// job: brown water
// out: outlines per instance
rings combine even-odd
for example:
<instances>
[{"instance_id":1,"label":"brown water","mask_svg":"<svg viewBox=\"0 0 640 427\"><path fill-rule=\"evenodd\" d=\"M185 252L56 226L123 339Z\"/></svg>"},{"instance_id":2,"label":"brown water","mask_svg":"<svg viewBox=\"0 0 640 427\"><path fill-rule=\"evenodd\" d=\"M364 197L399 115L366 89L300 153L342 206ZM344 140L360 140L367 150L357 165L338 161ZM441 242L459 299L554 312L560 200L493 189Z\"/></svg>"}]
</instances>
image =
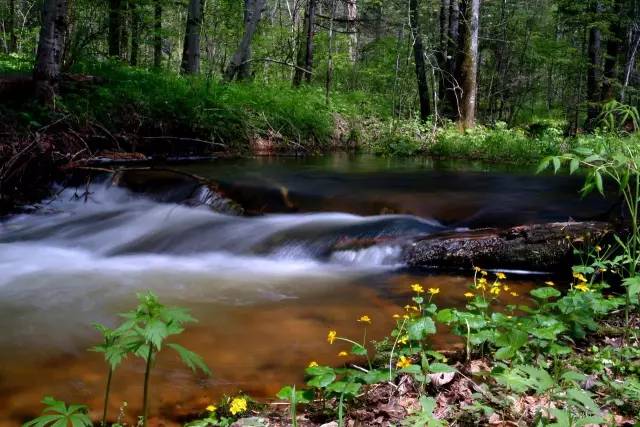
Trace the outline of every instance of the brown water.
<instances>
[{"instance_id":1,"label":"brown water","mask_svg":"<svg viewBox=\"0 0 640 427\"><path fill-rule=\"evenodd\" d=\"M596 199L581 202L575 194L579 181L531 175L506 170L489 171L481 165L466 166L433 164L426 161L388 162L373 158L332 157L316 159L250 160L187 166L187 170L223 181L225 186L271 214L253 218L236 218L156 200L96 184L88 203L76 201L70 189L43 205L39 211L5 220L0 235L0 425L15 426L38 413L42 395L90 405L94 417L99 417L106 374L100 355L85 351L99 339L90 322L115 323L117 313L130 309L135 304L135 292L153 288L165 303L186 306L201 321L175 340L202 355L215 374L210 378L191 374L168 349L160 355L152 375L152 413L175 422L223 396L243 391L258 398L271 398L284 384L301 383L303 370L312 359L322 364L345 363L337 354L343 347L326 343L327 330L335 329L342 335L359 339L364 327L355 320L365 313L373 319L366 336L380 340L393 326L392 314L401 312L410 297L409 285L416 282L442 289L435 302L442 307L461 306L470 280L463 272L443 275L403 269L395 243L358 251L330 252L331 245L343 237L388 237L397 242L415 235L459 227L566 219L573 216L595 214L606 210L606 204ZM140 410L143 364L129 359L115 375L110 413L114 416L124 401L130 421ZM524 296L542 276L510 276L510 285ZM443 330L432 339L435 348L450 348L460 343ZM505 296L503 303L526 302L522 297ZM376 215L391 212L402 215Z\"/></svg>"}]
</instances>

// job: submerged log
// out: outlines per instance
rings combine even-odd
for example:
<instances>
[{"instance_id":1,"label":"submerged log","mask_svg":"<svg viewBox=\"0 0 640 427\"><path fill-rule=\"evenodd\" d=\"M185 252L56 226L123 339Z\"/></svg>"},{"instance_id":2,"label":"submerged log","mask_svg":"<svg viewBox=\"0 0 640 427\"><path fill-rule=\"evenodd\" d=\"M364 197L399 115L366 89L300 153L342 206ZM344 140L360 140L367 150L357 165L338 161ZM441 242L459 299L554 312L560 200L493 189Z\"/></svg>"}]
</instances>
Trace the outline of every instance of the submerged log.
<instances>
[{"instance_id":1,"label":"submerged log","mask_svg":"<svg viewBox=\"0 0 640 427\"><path fill-rule=\"evenodd\" d=\"M475 266L492 269L506 269L537 271L553 271L566 270L573 262L574 247L579 248L590 242L597 242L611 235L614 230L612 224L600 222L567 222L517 226L509 229L485 229L466 232L444 233L428 236L414 242L406 247L403 254L408 266L418 268L469 269Z\"/></svg>"}]
</instances>

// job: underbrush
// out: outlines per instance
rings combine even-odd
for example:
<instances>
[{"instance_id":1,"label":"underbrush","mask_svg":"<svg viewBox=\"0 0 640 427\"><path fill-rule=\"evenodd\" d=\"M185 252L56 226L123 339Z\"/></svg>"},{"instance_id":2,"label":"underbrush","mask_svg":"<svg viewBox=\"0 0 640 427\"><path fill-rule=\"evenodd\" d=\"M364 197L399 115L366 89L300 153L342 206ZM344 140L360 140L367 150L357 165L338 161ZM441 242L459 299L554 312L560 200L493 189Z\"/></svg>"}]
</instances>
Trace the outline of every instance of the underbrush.
<instances>
[{"instance_id":1,"label":"underbrush","mask_svg":"<svg viewBox=\"0 0 640 427\"><path fill-rule=\"evenodd\" d=\"M238 148L255 138L267 138L284 143L293 142L307 146L328 144L333 131L333 121L330 111L325 107L321 92L312 89L294 90L288 85L264 85L248 83L225 84L200 77L182 77L174 74L155 72L108 63L79 65L74 71L104 78L106 82L96 89L89 100L84 94L66 96L62 103L69 111L87 120L101 120L111 128L122 129L153 134L170 134L178 136L193 136Z\"/></svg>"}]
</instances>

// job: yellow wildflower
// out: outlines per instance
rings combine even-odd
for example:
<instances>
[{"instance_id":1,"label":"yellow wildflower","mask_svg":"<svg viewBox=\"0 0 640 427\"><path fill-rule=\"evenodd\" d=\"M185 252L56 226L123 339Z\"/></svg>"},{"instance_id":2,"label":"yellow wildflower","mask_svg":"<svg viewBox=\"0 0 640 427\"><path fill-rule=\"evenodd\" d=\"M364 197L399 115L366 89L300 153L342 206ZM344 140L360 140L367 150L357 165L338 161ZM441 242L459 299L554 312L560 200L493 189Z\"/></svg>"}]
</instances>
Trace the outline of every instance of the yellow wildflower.
<instances>
[{"instance_id":1,"label":"yellow wildflower","mask_svg":"<svg viewBox=\"0 0 640 427\"><path fill-rule=\"evenodd\" d=\"M477 272L481 272L482 270L481 268L476 266L475 268L474 266L474 271Z\"/></svg>"},{"instance_id":2,"label":"yellow wildflower","mask_svg":"<svg viewBox=\"0 0 640 427\"><path fill-rule=\"evenodd\" d=\"M520 295L516 292L512 292L509 294L515 297L519 296Z\"/></svg>"},{"instance_id":3,"label":"yellow wildflower","mask_svg":"<svg viewBox=\"0 0 640 427\"><path fill-rule=\"evenodd\" d=\"M408 335L406 335L402 336L402 337L398 339L398 342L402 344L407 344L409 338Z\"/></svg>"},{"instance_id":4,"label":"yellow wildflower","mask_svg":"<svg viewBox=\"0 0 640 427\"><path fill-rule=\"evenodd\" d=\"M501 291L499 287L492 287L490 291L490 293L497 296L499 295Z\"/></svg>"},{"instance_id":5,"label":"yellow wildflower","mask_svg":"<svg viewBox=\"0 0 640 427\"><path fill-rule=\"evenodd\" d=\"M399 319L400 317L400 315L398 314L394 314L393 317L395 319Z\"/></svg>"},{"instance_id":6,"label":"yellow wildflower","mask_svg":"<svg viewBox=\"0 0 640 427\"><path fill-rule=\"evenodd\" d=\"M506 279L506 275L503 273L502 272L498 272L496 275L497 278L501 280L505 280Z\"/></svg>"},{"instance_id":7,"label":"yellow wildflower","mask_svg":"<svg viewBox=\"0 0 640 427\"><path fill-rule=\"evenodd\" d=\"M319 366L317 362L315 361L311 361L308 366L310 368L317 367Z\"/></svg>"},{"instance_id":8,"label":"yellow wildflower","mask_svg":"<svg viewBox=\"0 0 640 427\"><path fill-rule=\"evenodd\" d=\"M574 272L573 275L573 277L579 281L583 282L587 282L587 279L585 277L582 273L578 273Z\"/></svg>"},{"instance_id":9,"label":"yellow wildflower","mask_svg":"<svg viewBox=\"0 0 640 427\"><path fill-rule=\"evenodd\" d=\"M403 368L407 368L405 367L411 366L411 360L404 356L400 356L400 357L396 364L397 367L402 369Z\"/></svg>"},{"instance_id":10,"label":"yellow wildflower","mask_svg":"<svg viewBox=\"0 0 640 427\"><path fill-rule=\"evenodd\" d=\"M471 298L475 296L472 292L468 292L464 294L465 297L470 298Z\"/></svg>"},{"instance_id":11,"label":"yellow wildflower","mask_svg":"<svg viewBox=\"0 0 640 427\"><path fill-rule=\"evenodd\" d=\"M337 334L337 332L333 330L330 330L327 337L327 342L328 340L329 344L333 344L334 340L335 341Z\"/></svg>"},{"instance_id":12,"label":"yellow wildflower","mask_svg":"<svg viewBox=\"0 0 640 427\"><path fill-rule=\"evenodd\" d=\"M575 286L575 289L579 290L583 292L587 292L591 290L590 289L585 283L580 283L580 284Z\"/></svg>"},{"instance_id":13,"label":"yellow wildflower","mask_svg":"<svg viewBox=\"0 0 640 427\"><path fill-rule=\"evenodd\" d=\"M482 276L486 276L488 275L487 271L484 271L484 270L480 272Z\"/></svg>"},{"instance_id":14,"label":"yellow wildflower","mask_svg":"<svg viewBox=\"0 0 640 427\"><path fill-rule=\"evenodd\" d=\"M409 316L405 314L404 316L403 314L403 319L407 320L410 319L410 316Z\"/></svg>"},{"instance_id":15,"label":"yellow wildflower","mask_svg":"<svg viewBox=\"0 0 640 427\"><path fill-rule=\"evenodd\" d=\"M508 285L505 285L504 284L503 289L505 292L510 290L511 289Z\"/></svg>"},{"instance_id":16,"label":"yellow wildflower","mask_svg":"<svg viewBox=\"0 0 640 427\"><path fill-rule=\"evenodd\" d=\"M247 410L247 402L245 398L234 398L231 403L230 408L230 412L234 415L244 412Z\"/></svg>"},{"instance_id":17,"label":"yellow wildflower","mask_svg":"<svg viewBox=\"0 0 640 427\"><path fill-rule=\"evenodd\" d=\"M544 283L548 286L552 286L551 287L555 286L555 283L552 281L548 281Z\"/></svg>"},{"instance_id":18,"label":"yellow wildflower","mask_svg":"<svg viewBox=\"0 0 640 427\"><path fill-rule=\"evenodd\" d=\"M424 293L424 291L423 287L419 284L413 284L411 287L412 290L417 293Z\"/></svg>"},{"instance_id":19,"label":"yellow wildflower","mask_svg":"<svg viewBox=\"0 0 640 427\"><path fill-rule=\"evenodd\" d=\"M348 353L346 351L342 351L338 353L339 358L340 357L344 357L348 356Z\"/></svg>"},{"instance_id":20,"label":"yellow wildflower","mask_svg":"<svg viewBox=\"0 0 640 427\"><path fill-rule=\"evenodd\" d=\"M600 252L602 251L602 247L598 245L595 246L595 250L596 252Z\"/></svg>"},{"instance_id":21,"label":"yellow wildflower","mask_svg":"<svg viewBox=\"0 0 640 427\"><path fill-rule=\"evenodd\" d=\"M438 288L429 288L428 292L432 295L436 295L440 293L440 289Z\"/></svg>"},{"instance_id":22,"label":"yellow wildflower","mask_svg":"<svg viewBox=\"0 0 640 427\"><path fill-rule=\"evenodd\" d=\"M213 405L210 405L206 407L206 410L209 412L215 412L217 409L217 407Z\"/></svg>"},{"instance_id":23,"label":"yellow wildflower","mask_svg":"<svg viewBox=\"0 0 640 427\"><path fill-rule=\"evenodd\" d=\"M358 322L367 323L371 324L371 318L367 315L363 315L357 320Z\"/></svg>"}]
</instances>

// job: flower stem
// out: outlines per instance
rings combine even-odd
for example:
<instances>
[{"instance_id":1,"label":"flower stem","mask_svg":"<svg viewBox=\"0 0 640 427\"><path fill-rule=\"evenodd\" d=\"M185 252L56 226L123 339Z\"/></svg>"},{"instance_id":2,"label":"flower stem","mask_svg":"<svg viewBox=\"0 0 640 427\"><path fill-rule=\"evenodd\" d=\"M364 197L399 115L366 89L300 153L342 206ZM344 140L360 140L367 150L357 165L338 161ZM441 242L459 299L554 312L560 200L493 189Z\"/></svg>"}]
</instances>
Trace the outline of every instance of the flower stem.
<instances>
[{"instance_id":1,"label":"flower stem","mask_svg":"<svg viewBox=\"0 0 640 427\"><path fill-rule=\"evenodd\" d=\"M153 348L152 344L149 344L149 349L146 362L146 366L144 379L143 402L143 427L147 427L148 417L148 391L149 379L151 367L151 362L153 354Z\"/></svg>"},{"instance_id":2,"label":"flower stem","mask_svg":"<svg viewBox=\"0 0 640 427\"><path fill-rule=\"evenodd\" d=\"M106 427L106 421L110 391L112 378L113 374L113 369L110 365L109 369L106 386L105 396L104 399L104 403L103 414L101 424L102 427Z\"/></svg>"}]
</instances>

